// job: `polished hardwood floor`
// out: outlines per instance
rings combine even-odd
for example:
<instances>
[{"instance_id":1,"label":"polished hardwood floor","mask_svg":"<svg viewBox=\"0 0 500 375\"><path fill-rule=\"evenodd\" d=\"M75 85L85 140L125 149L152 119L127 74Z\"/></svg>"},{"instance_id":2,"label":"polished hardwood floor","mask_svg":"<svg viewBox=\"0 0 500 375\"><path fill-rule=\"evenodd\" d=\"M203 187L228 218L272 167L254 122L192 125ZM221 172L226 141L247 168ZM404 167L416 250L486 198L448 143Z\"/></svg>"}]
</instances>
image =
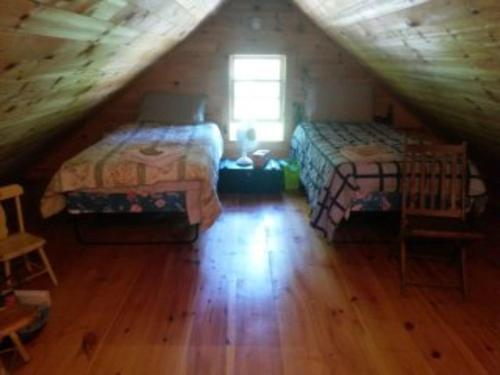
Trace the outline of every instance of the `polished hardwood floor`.
<instances>
[{"instance_id":1,"label":"polished hardwood floor","mask_svg":"<svg viewBox=\"0 0 500 375\"><path fill-rule=\"evenodd\" d=\"M38 337L27 347L32 357L30 364L18 365L15 373L35 375L120 374L408 374L500 374L500 264L494 263L500 247L494 236L472 249L469 264L470 297L463 303L459 292L435 289L410 289L405 297L400 296L397 259L390 254L397 244L329 245L308 226L306 205L303 197L288 195L282 198L273 197L233 196L224 198L224 213L213 227L203 235L196 245L116 246L82 246L75 241L70 223L64 216L42 223L39 230L48 240L47 249L61 285L53 289L48 278L40 278L29 286L52 289L53 308L49 323ZM450 265L413 261L412 270L414 277L454 278L456 272ZM500 220L493 216L489 224L493 233Z\"/></svg>"}]
</instances>

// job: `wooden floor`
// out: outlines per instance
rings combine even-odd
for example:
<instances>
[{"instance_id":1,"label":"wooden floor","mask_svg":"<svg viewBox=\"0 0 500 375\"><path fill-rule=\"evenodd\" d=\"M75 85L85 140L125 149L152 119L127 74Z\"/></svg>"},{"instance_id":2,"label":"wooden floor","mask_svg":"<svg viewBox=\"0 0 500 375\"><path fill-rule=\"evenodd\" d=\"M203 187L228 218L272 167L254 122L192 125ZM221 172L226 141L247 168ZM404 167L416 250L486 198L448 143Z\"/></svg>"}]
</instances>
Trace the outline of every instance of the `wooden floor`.
<instances>
[{"instance_id":1,"label":"wooden floor","mask_svg":"<svg viewBox=\"0 0 500 375\"><path fill-rule=\"evenodd\" d=\"M282 198L230 197L224 199L225 211L216 224L203 235L196 246L155 246L85 247L76 243L69 224L63 217L46 222L40 230L48 239L48 250L61 284L52 290L53 310L49 322L39 337L27 346L32 358L30 363L17 369L17 374L113 374L259 374L500 374L500 266L488 260L491 254L500 250L495 239L474 248L470 261L471 295L465 304L455 291L411 289L404 298L399 295L397 260L389 255L394 245L328 245L308 226L306 205L302 197L289 196ZM448 265L430 265L422 261L413 263L413 273L436 278L455 277L454 269ZM31 287L50 287L49 279L41 278Z\"/></svg>"}]
</instances>

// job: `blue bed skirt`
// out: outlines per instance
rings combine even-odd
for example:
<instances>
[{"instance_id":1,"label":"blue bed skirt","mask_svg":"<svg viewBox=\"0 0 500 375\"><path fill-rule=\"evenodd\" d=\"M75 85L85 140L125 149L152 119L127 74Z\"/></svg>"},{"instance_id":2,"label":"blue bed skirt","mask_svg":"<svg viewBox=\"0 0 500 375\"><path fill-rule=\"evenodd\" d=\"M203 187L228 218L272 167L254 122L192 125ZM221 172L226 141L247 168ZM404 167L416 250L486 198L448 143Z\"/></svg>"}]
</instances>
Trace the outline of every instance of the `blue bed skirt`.
<instances>
[{"instance_id":1,"label":"blue bed skirt","mask_svg":"<svg viewBox=\"0 0 500 375\"><path fill-rule=\"evenodd\" d=\"M149 194L123 193L109 193L71 192L66 194L67 211L71 214L98 213L162 213L169 212L186 213L186 207L185 192L166 192Z\"/></svg>"},{"instance_id":2,"label":"blue bed skirt","mask_svg":"<svg viewBox=\"0 0 500 375\"><path fill-rule=\"evenodd\" d=\"M398 192L374 192L367 197L353 200L351 210L354 211L370 212L391 211L399 211L401 206L401 194Z\"/></svg>"}]
</instances>

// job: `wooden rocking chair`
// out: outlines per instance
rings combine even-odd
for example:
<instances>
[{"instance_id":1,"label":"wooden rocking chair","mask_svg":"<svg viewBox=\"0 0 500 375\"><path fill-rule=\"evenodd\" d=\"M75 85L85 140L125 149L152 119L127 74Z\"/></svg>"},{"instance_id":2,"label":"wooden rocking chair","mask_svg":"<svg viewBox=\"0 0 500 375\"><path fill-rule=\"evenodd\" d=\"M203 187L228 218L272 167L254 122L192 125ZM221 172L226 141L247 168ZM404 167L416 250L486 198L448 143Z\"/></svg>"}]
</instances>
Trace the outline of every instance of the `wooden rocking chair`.
<instances>
[{"instance_id":1,"label":"wooden rocking chair","mask_svg":"<svg viewBox=\"0 0 500 375\"><path fill-rule=\"evenodd\" d=\"M445 145L441 144L427 145L407 145L402 170L402 212L400 245L401 291L404 292L407 285L434 286L446 287L438 284L422 284L412 283L407 280L407 239L424 238L454 241L459 251L460 259L460 285L456 287L461 289L464 299L467 293L466 274L466 243L483 238L482 234L470 228L466 221L466 212L467 164L466 143L459 145Z\"/></svg>"}]
</instances>

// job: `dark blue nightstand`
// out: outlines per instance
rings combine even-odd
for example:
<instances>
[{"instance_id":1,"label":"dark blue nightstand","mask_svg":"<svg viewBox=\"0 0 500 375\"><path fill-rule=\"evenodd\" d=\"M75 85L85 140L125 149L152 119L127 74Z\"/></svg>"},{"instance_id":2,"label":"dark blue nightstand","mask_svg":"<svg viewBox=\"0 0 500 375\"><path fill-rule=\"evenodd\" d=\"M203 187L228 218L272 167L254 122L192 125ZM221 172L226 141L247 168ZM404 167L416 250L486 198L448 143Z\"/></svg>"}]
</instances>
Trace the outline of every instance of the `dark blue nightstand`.
<instances>
[{"instance_id":1,"label":"dark blue nightstand","mask_svg":"<svg viewBox=\"0 0 500 375\"><path fill-rule=\"evenodd\" d=\"M275 159L270 159L263 168L245 167L237 165L235 160L226 159L222 159L219 168L219 176L218 191L222 193L243 193L266 194L280 194L283 190L283 169L280 161Z\"/></svg>"}]
</instances>

